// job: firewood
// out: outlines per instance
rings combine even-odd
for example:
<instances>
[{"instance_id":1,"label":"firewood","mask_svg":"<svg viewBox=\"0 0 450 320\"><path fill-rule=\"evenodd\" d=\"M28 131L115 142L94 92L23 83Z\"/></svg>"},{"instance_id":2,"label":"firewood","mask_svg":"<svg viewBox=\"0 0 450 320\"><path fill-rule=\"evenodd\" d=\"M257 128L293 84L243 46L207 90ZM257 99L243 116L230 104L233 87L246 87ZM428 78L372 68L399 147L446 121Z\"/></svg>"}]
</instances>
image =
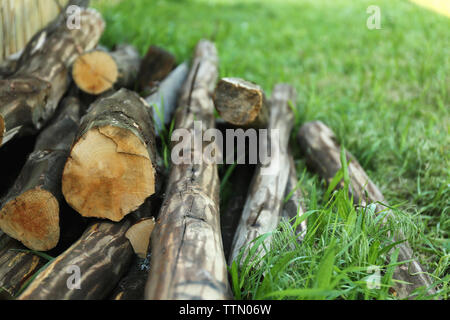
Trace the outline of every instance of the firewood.
<instances>
[{"instance_id":1,"label":"firewood","mask_svg":"<svg viewBox=\"0 0 450 320\"><path fill-rule=\"evenodd\" d=\"M123 44L117 47L116 50L109 52L97 49L93 51L85 53L79 56L74 63L72 71L72 76L77 86L85 92L94 95L98 95L113 88L119 89L123 87L133 89L134 83L136 79L140 64L140 55L136 48L130 45Z\"/></svg>"},{"instance_id":2,"label":"firewood","mask_svg":"<svg viewBox=\"0 0 450 320\"><path fill-rule=\"evenodd\" d=\"M271 103L271 112L268 129L271 130L279 130L279 139L270 139L270 143L277 151L275 155L271 155L270 161L268 167L264 168L261 164L257 166L240 221L234 237L230 258L230 263L238 257L240 250L244 248L244 257L248 254L248 247L254 239L263 234L274 231L280 221L285 191L288 180L290 168L289 164L288 145L290 133L294 123L294 115L288 104L290 102L295 102L296 96L295 89L288 85L284 84L279 84L274 87ZM263 170L270 169L270 174L262 174ZM270 237L265 241L268 245ZM243 96L244 100L248 98Z\"/></svg>"},{"instance_id":3,"label":"firewood","mask_svg":"<svg viewBox=\"0 0 450 320\"><path fill-rule=\"evenodd\" d=\"M150 89L156 85L165 78L172 71L176 64L176 60L174 56L169 52L159 47L152 45L148 50L145 56L142 61L141 67L139 71L138 78L138 85L140 90L146 90Z\"/></svg>"},{"instance_id":4,"label":"firewood","mask_svg":"<svg viewBox=\"0 0 450 320\"><path fill-rule=\"evenodd\" d=\"M306 212L304 200L305 201L300 185L298 187L298 182L297 173L295 165L294 158L289 150L289 176L284 197L288 200L283 204L282 214L282 218L295 223L295 219L302 216ZM307 225L306 220L303 220L297 227L295 231L297 235L297 240L300 241L304 238L306 231Z\"/></svg>"},{"instance_id":5,"label":"firewood","mask_svg":"<svg viewBox=\"0 0 450 320\"><path fill-rule=\"evenodd\" d=\"M60 15L54 22L34 36L25 48L18 62L17 70L12 76L5 80L0 80L0 146L18 135L34 133L42 128L52 116L61 98L69 86L68 75L68 70L75 59L84 51L95 47L104 29L104 22L99 14L91 9L81 9L80 16L80 28L68 29L64 15Z\"/></svg>"},{"instance_id":6,"label":"firewood","mask_svg":"<svg viewBox=\"0 0 450 320\"><path fill-rule=\"evenodd\" d=\"M14 185L3 201L3 206L0 211L0 228L10 236L20 241L27 247L33 250L44 251L50 250L56 246L60 237L60 205L63 200L61 189L61 181L62 171L65 163L74 137L78 128L80 107L77 98L66 98L62 104L60 113L53 123L44 129L37 138L34 151L30 155Z\"/></svg>"},{"instance_id":7,"label":"firewood","mask_svg":"<svg viewBox=\"0 0 450 320\"><path fill-rule=\"evenodd\" d=\"M137 222L129 228L125 235L130 242L136 255L141 258L145 258L147 255L148 246L149 246L150 237L155 225L155 221L154 218L143 218Z\"/></svg>"},{"instance_id":8,"label":"firewood","mask_svg":"<svg viewBox=\"0 0 450 320\"><path fill-rule=\"evenodd\" d=\"M172 115L176 107L178 97L181 87L186 79L189 69L188 63L186 62L181 64L175 69L157 86L157 90L152 94L146 98L147 103L152 106L154 111L153 114L155 123L155 127L157 134L162 130L164 125L168 125L171 121Z\"/></svg>"},{"instance_id":9,"label":"firewood","mask_svg":"<svg viewBox=\"0 0 450 320\"><path fill-rule=\"evenodd\" d=\"M32 277L45 263L44 259L33 253L24 251L26 248L18 242L0 231L0 296L5 296L5 298L14 298L19 292L22 287L30 277Z\"/></svg>"},{"instance_id":10,"label":"firewood","mask_svg":"<svg viewBox=\"0 0 450 320\"><path fill-rule=\"evenodd\" d=\"M341 167L340 154L340 147L332 130L320 121L303 124L298 133L298 139L301 147L306 156L308 165L313 168L329 183ZM358 162L356 158L347 151L348 170L350 177L350 191L353 196L355 204L359 205L366 206L372 203L376 205L376 212L386 211L387 213L384 219L384 224L389 219L395 219L395 215L387 208L388 204L378 187L372 182ZM393 278L406 283L394 283L393 287L400 298L405 298L409 296L413 290L419 287L424 286L429 289L430 294L434 293L434 289L430 288L431 282L423 267L416 261L409 243L406 241L394 247L399 249L398 261L414 260L411 262L403 264L396 267ZM393 242L406 239L400 229L395 231Z\"/></svg>"},{"instance_id":11,"label":"firewood","mask_svg":"<svg viewBox=\"0 0 450 320\"><path fill-rule=\"evenodd\" d=\"M145 292L145 299L224 299L229 297L229 288L226 265L223 251L219 217L219 190L220 186L217 165L200 161L200 164L173 164L171 168L165 200L163 204L154 230L151 237L151 266ZM175 117L175 128L192 129L195 121L200 121L204 130L214 127L214 107L211 97L218 74L218 56L214 44L206 40L202 40L197 44L190 73L182 88ZM190 148L191 156L194 150Z\"/></svg>"},{"instance_id":12,"label":"firewood","mask_svg":"<svg viewBox=\"0 0 450 320\"><path fill-rule=\"evenodd\" d=\"M87 229L79 240L63 253L57 257L41 272L37 276L18 298L20 300L89 300L106 298L126 271L131 262L133 255L133 250L129 241L125 236L125 233L131 225L131 220L127 218L118 223L106 222L96 222Z\"/></svg>"},{"instance_id":13,"label":"firewood","mask_svg":"<svg viewBox=\"0 0 450 320\"><path fill-rule=\"evenodd\" d=\"M263 90L257 85L239 78L222 78L217 85L214 95L214 103L217 110L221 117L229 123L241 126L264 127L268 124L270 112L268 104Z\"/></svg>"},{"instance_id":14,"label":"firewood","mask_svg":"<svg viewBox=\"0 0 450 320\"><path fill-rule=\"evenodd\" d=\"M67 202L84 217L92 217L105 218L115 221L120 221L124 216L138 208L144 200L155 192L155 169L156 165L155 140L152 111L148 104L134 92L127 89L122 89L114 93L98 100L90 107L88 113L82 118L80 127L63 171L62 184L62 192Z\"/></svg>"}]
</instances>

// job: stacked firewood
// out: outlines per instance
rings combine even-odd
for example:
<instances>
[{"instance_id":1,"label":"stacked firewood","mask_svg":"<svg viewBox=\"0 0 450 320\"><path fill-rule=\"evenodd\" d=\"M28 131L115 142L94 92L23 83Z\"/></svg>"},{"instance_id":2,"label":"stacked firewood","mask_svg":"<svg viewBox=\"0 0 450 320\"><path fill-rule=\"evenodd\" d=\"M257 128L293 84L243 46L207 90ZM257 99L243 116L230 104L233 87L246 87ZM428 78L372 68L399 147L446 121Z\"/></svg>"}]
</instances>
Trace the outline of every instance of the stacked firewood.
<instances>
[{"instance_id":1,"label":"stacked firewood","mask_svg":"<svg viewBox=\"0 0 450 320\"><path fill-rule=\"evenodd\" d=\"M0 156L5 163L2 167L2 190L5 194L0 203L0 290L3 297L23 299L226 299L232 298L226 264L236 259L259 236L274 230L283 218L293 221L306 211L289 142L294 121L296 90L288 84L277 84L268 99L260 86L240 78L218 78L218 54L214 44L206 39L198 42L191 63L177 64L173 54L152 45L143 59L132 45L120 45L110 51L97 45L106 25L99 13L83 7L79 29L69 29L64 12L31 39L18 60L0 78ZM164 130L173 122L173 129L195 129L195 122L200 122L203 133L217 124L239 128L264 128L278 131L278 138L268 141L279 152L266 163L253 167L242 166L231 180L235 189L226 211L221 214L219 203L220 180L216 163L199 162L164 165L159 151ZM339 146L331 130L321 122L305 123L298 133L298 141L310 164L328 181L340 170ZM401 242L399 260L413 260L397 267L395 289L400 296L406 296L416 287L431 284L420 265L412 259L413 255L407 242ZM376 202L378 211L385 210L383 196L354 158L347 154L354 202L365 205ZM297 228L299 242L306 231L306 224L304 220ZM13 152L28 158L18 164ZM195 156L196 149L190 145L184 150ZM215 109L222 119L216 120ZM265 239L268 248L270 238Z\"/></svg>"}]
</instances>

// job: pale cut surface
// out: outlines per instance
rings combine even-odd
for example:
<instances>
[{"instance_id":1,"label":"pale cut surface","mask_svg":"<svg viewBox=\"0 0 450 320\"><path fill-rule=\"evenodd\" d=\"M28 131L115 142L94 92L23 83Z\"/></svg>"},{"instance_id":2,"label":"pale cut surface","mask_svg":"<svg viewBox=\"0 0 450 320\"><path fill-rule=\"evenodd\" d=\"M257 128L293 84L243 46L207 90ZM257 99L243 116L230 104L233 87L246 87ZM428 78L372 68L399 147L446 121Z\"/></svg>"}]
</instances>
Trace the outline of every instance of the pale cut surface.
<instances>
[{"instance_id":1,"label":"pale cut surface","mask_svg":"<svg viewBox=\"0 0 450 320\"><path fill-rule=\"evenodd\" d=\"M6 203L0 212L0 228L8 235L20 241L27 247L33 250L42 251L46 251L51 249L56 246L59 240L60 233L59 222L59 206L58 202L50 192L39 188L35 188L27 191L16 198Z\"/></svg>"},{"instance_id":2,"label":"pale cut surface","mask_svg":"<svg viewBox=\"0 0 450 320\"><path fill-rule=\"evenodd\" d=\"M105 218L115 221L120 221L125 215L138 208L144 201L148 197L154 193L155 170L152 164L145 145L132 131L122 128L109 125L103 127L93 128L86 132L73 147L71 154L65 166L62 181L62 191L67 202L84 217L92 217Z\"/></svg>"},{"instance_id":3,"label":"pale cut surface","mask_svg":"<svg viewBox=\"0 0 450 320\"><path fill-rule=\"evenodd\" d=\"M139 221L129 228L125 235L127 239L129 239L134 251L138 257L142 258L146 258L149 244L150 237L155 225L155 221L153 217L151 218L145 218Z\"/></svg>"},{"instance_id":4,"label":"pale cut surface","mask_svg":"<svg viewBox=\"0 0 450 320\"><path fill-rule=\"evenodd\" d=\"M112 88L118 77L118 67L115 61L108 53L101 51L92 51L78 57L73 66L72 75L75 82L80 89L90 94L97 95L102 93Z\"/></svg>"}]
</instances>

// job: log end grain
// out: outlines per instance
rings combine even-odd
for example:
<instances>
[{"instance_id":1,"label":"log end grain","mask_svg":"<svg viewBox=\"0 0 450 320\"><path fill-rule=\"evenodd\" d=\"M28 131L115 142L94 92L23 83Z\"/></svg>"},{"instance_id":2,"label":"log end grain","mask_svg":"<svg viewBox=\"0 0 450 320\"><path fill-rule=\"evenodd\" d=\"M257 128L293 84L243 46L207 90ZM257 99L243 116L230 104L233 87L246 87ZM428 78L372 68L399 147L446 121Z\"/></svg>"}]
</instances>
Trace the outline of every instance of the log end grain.
<instances>
[{"instance_id":1,"label":"log end grain","mask_svg":"<svg viewBox=\"0 0 450 320\"><path fill-rule=\"evenodd\" d=\"M62 190L65 198L70 205L83 216L90 217L106 218L115 221L119 221L126 215L137 208L151 195L155 192L155 169L149 156L145 144L129 130L110 125L96 127L89 130L76 142L72 149L71 154L65 166L62 181Z\"/></svg>"},{"instance_id":2,"label":"log end grain","mask_svg":"<svg viewBox=\"0 0 450 320\"><path fill-rule=\"evenodd\" d=\"M222 78L217 85L214 95L214 103L217 110L224 120L235 125L245 125L254 121L258 116L265 102L264 91L257 85L239 78Z\"/></svg>"},{"instance_id":3,"label":"log end grain","mask_svg":"<svg viewBox=\"0 0 450 320\"><path fill-rule=\"evenodd\" d=\"M118 77L118 66L112 57L106 52L97 50L82 55L77 58L73 66L72 75L75 82L80 89L89 94L98 95L112 88Z\"/></svg>"},{"instance_id":4,"label":"log end grain","mask_svg":"<svg viewBox=\"0 0 450 320\"><path fill-rule=\"evenodd\" d=\"M48 191L38 188L34 188L7 202L0 212L0 228L7 234L20 241L27 247L33 250L42 251L46 251L52 249L57 245L60 236L59 219L59 204L56 198Z\"/></svg>"},{"instance_id":5,"label":"log end grain","mask_svg":"<svg viewBox=\"0 0 450 320\"><path fill-rule=\"evenodd\" d=\"M129 239L134 251L139 258L145 259L147 255L148 248L151 234L155 226L155 218L144 218L139 221L129 228L125 235L127 239Z\"/></svg>"}]
</instances>

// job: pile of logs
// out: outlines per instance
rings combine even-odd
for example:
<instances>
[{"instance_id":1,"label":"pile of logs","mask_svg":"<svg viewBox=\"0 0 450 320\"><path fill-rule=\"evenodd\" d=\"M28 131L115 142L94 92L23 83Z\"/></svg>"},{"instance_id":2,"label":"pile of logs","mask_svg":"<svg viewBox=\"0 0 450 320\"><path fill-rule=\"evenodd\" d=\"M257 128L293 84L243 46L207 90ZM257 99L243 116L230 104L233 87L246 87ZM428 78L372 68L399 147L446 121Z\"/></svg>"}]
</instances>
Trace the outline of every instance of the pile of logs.
<instances>
[{"instance_id":1,"label":"pile of logs","mask_svg":"<svg viewBox=\"0 0 450 320\"><path fill-rule=\"evenodd\" d=\"M152 45L143 59L132 45L120 45L110 51L97 45L106 25L99 13L89 8L82 8L80 29L68 29L64 12L33 37L17 60L0 77L0 156L5 163L1 169L3 196L0 203L0 291L2 297L24 299L227 299L232 298L226 267L241 254L246 255L248 246L257 237L275 230L282 218L292 222L306 211L289 142L294 123L295 89L287 84L276 84L269 99L260 86L240 78L218 78L218 55L215 45L206 39L198 42L191 63L176 64L175 56L161 48ZM231 180L234 191L224 212L220 213L220 179L217 164L205 162L164 166L159 150L163 139L161 133L172 123L174 129L194 129L194 121L201 122L203 131L217 127L278 129L279 138L268 141L280 151L265 164L238 166ZM309 163L325 179L330 180L340 168L339 146L331 130L321 122L305 123L298 133L298 142ZM400 297L406 297L417 287L431 284L422 267L414 261L408 242L401 242L399 260L413 260L397 267L394 288ZM347 154L353 198L359 206L376 202L378 211L385 210L383 197L353 156ZM304 220L296 229L299 242L307 231ZM194 156L197 151L193 146L187 150ZM25 159L18 163L13 152ZM223 119L215 119L215 109ZM271 175L262 173L271 167ZM270 237L264 243L270 248Z\"/></svg>"}]
</instances>

